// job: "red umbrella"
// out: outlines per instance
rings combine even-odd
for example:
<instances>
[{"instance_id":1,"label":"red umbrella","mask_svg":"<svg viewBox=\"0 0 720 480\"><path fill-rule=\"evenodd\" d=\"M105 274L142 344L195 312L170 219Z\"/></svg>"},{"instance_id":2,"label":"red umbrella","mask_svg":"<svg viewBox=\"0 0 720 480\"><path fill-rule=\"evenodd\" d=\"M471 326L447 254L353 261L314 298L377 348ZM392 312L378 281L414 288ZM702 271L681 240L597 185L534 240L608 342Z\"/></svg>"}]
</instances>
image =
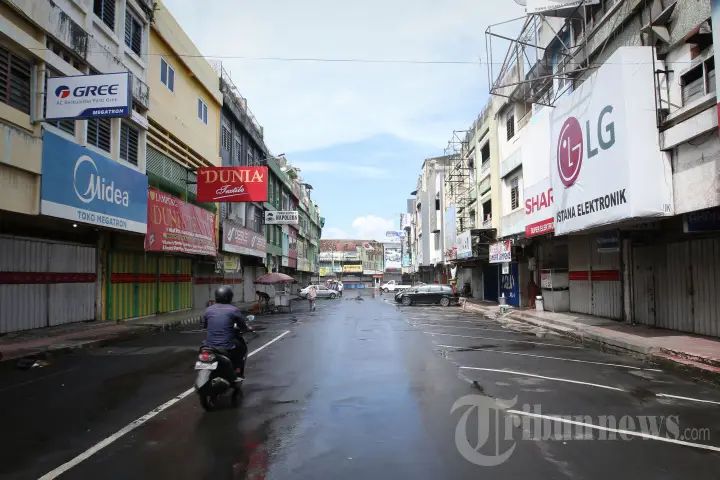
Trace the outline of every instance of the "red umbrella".
<instances>
[{"instance_id":1,"label":"red umbrella","mask_svg":"<svg viewBox=\"0 0 720 480\"><path fill-rule=\"evenodd\" d=\"M269 285L284 284L293 283L297 283L297 280L285 274L279 273L270 273L260 277L253 282L254 284Z\"/></svg>"}]
</instances>

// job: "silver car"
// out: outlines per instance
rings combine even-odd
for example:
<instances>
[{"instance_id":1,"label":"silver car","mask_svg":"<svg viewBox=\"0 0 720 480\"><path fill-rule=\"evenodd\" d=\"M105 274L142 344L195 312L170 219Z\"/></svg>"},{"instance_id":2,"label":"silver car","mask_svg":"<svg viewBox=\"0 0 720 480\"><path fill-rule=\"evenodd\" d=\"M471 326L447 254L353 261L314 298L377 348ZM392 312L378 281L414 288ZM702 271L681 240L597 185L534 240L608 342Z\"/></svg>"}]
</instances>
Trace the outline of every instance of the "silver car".
<instances>
[{"instance_id":1,"label":"silver car","mask_svg":"<svg viewBox=\"0 0 720 480\"><path fill-rule=\"evenodd\" d=\"M336 290L327 288L323 286L316 286L317 298L329 298L333 299L337 298L341 294ZM306 287L299 292L299 296L304 299L306 299L308 295L309 289L311 287Z\"/></svg>"}]
</instances>

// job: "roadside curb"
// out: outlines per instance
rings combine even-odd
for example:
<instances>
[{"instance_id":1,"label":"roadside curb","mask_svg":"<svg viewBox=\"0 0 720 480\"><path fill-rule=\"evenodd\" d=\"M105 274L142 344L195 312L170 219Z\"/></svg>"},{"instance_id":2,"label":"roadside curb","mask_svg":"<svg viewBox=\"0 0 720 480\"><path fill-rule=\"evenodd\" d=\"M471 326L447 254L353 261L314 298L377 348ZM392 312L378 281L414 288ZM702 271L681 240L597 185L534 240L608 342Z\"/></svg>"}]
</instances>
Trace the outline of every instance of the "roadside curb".
<instances>
[{"instance_id":1,"label":"roadside curb","mask_svg":"<svg viewBox=\"0 0 720 480\"><path fill-rule=\"evenodd\" d=\"M667 349L636 344L621 338L615 338L557 322L538 320L522 314L510 312L505 314L492 312L492 307L481 307L466 303L465 310L479 314L486 318L500 322L512 320L544 328L580 344L597 348L601 350L630 356L645 361L661 365L665 368L690 373L699 378L714 383L720 383L720 365L713 365L711 360L706 359L679 352L675 352Z\"/></svg>"},{"instance_id":2,"label":"roadside curb","mask_svg":"<svg viewBox=\"0 0 720 480\"><path fill-rule=\"evenodd\" d=\"M202 319L202 315L199 314L191 317L180 320L169 322L163 323L143 322L141 321L136 323L134 322L127 322L135 326L146 328L155 331L165 331L174 329L182 327L188 325L197 324L201 323Z\"/></svg>"},{"instance_id":3,"label":"roadside curb","mask_svg":"<svg viewBox=\"0 0 720 480\"><path fill-rule=\"evenodd\" d=\"M136 339L140 337L142 333L148 332L150 329L140 326L128 330L116 333L110 336L74 341L70 340L65 342L46 345L33 350L23 351L11 356L3 356L0 360L0 370L7 368L23 368L16 365L24 359L31 360L41 360L46 361L56 356L69 354L79 350L84 350L100 348L117 343Z\"/></svg>"}]
</instances>

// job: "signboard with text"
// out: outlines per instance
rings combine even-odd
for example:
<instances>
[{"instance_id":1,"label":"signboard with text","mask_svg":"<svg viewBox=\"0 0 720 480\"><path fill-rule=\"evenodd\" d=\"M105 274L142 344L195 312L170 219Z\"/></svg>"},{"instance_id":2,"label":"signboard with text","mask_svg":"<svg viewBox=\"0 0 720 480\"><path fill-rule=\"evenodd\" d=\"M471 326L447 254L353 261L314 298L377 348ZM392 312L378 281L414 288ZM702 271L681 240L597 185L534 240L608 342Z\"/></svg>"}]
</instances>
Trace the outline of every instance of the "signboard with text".
<instances>
[{"instance_id":1,"label":"signboard with text","mask_svg":"<svg viewBox=\"0 0 720 480\"><path fill-rule=\"evenodd\" d=\"M465 259L473 257L472 256L471 230L468 230L457 235L457 244L456 259Z\"/></svg>"},{"instance_id":2,"label":"signboard with text","mask_svg":"<svg viewBox=\"0 0 720 480\"><path fill-rule=\"evenodd\" d=\"M268 200L268 168L264 166L256 166L252 167L202 167L197 170L197 201L202 202L264 202Z\"/></svg>"},{"instance_id":3,"label":"signboard with text","mask_svg":"<svg viewBox=\"0 0 720 480\"><path fill-rule=\"evenodd\" d=\"M129 117L132 109L131 77L129 72L107 74L54 77L48 77L45 98L45 120L72 119L86 119L100 117Z\"/></svg>"},{"instance_id":4,"label":"signboard with text","mask_svg":"<svg viewBox=\"0 0 720 480\"><path fill-rule=\"evenodd\" d=\"M297 225L299 222L299 213L296 211L265 211L265 224L270 225Z\"/></svg>"},{"instance_id":5,"label":"signboard with text","mask_svg":"<svg viewBox=\"0 0 720 480\"><path fill-rule=\"evenodd\" d=\"M557 103L550 114L549 128L546 132L550 140L550 175L555 215L554 228L557 234L565 234L630 219L669 216L674 214L670 161L668 154L660 150L656 118L653 60L654 50L650 47L621 47L586 81L581 84L568 96Z\"/></svg>"},{"instance_id":6,"label":"signboard with text","mask_svg":"<svg viewBox=\"0 0 720 480\"><path fill-rule=\"evenodd\" d=\"M215 256L217 252L216 235L216 217L213 213L191 204L187 203L168 194L150 187L148 191L148 215L147 234L145 238L145 251L171 252Z\"/></svg>"},{"instance_id":7,"label":"signboard with text","mask_svg":"<svg viewBox=\"0 0 720 480\"><path fill-rule=\"evenodd\" d=\"M489 248L489 263L504 263L512 261L512 243L509 239L491 244Z\"/></svg>"},{"instance_id":8,"label":"signboard with text","mask_svg":"<svg viewBox=\"0 0 720 480\"><path fill-rule=\"evenodd\" d=\"M43 140L40 213L46 215L99 226L145 234L147 229L148 206L147 199L148 180L146 175L46 130L43 133Z\"/></svg>"},{"instance_id":9,"label":"signboard with text","mask_svg":"<svg viewBox=\"0 0 720 480\"><path fill-rule=\"evenodd\" d=\"M235 253L265 258L267 245L265 235L248 229L236 226L231 223L226 221L223 225L222 250Z\"/></svg>"}]
</instances>

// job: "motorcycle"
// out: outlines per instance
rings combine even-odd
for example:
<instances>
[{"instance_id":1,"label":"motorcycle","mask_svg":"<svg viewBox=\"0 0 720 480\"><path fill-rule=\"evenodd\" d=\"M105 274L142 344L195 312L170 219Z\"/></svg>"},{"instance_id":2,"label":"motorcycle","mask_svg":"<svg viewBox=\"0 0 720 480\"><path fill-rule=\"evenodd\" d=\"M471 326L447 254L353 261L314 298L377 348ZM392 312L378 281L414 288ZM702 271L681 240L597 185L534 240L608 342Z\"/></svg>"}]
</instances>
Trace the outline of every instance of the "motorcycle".
<instances>
[{"instance_id":1,"label":"motorcycle","mask_svg":"<svg viewBox=\"0 0 720 480\"><path fill-rule=\"evenodd\" d=\"M236 408L239 403L240 389L242 381L235 382L234 365L224 350L205 346L199 348L198 359L195 364L197 375L195 383L195 390L199 397L202 408L207 411L216 410L218 398L231 391L231 405ZM249 324L255 317L251 315L246 318ZM247 361L247 352L243 360Z\"/></svg>"}]
</instances>

